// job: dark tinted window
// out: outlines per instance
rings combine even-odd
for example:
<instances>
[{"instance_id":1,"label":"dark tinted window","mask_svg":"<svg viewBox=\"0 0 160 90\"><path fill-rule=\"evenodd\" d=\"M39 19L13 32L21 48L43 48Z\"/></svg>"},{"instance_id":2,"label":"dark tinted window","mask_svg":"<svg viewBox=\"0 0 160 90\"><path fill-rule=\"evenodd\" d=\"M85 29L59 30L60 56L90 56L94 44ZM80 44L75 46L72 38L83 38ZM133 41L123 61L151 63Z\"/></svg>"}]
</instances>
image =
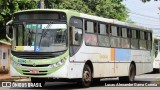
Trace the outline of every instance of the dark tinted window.
<instances>
[{"instance_id":1,"label":"dark tinted window","mask_svg":"<svg viewBox=\"0 0 160 90\"><path fill-rule=\"evenodd\" d=\"M13 19L16 20L50 20L54 19L55 21L55 19L58 20L56 19L66 20L66 14L62 12L44 12L38 11L40 12L35 12L31 11L33 12L27 12L19 13L15 14Z\"/></svg>"},{"instance_id":2,"label":"dark tinted window","mask_svg":"<svg viewBox=\"0 0 160 90\"><path fill-rule=\"evenodd\" d=\"M71 26L73 26L77 28L81 28L82 30L83 26L82 24L83 24L81 19L73 18L72 17L70 22Z\"/></svg>"}]
</instances>

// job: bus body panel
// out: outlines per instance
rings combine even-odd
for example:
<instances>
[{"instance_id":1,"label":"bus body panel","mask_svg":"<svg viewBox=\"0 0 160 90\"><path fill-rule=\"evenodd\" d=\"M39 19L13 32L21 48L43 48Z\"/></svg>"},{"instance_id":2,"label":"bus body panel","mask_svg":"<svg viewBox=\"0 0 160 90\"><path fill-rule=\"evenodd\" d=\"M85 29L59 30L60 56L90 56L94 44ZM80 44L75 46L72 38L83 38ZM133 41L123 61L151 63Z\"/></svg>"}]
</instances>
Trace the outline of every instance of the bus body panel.
<instances>
[{"instance_id":1,"label":"bus body panel","mask_svg":"<svg viewBox=\"0 0 160 90\"><path fill-rule=\"evenodd\" d=\"M20 76L37 77L48 77L57 78L55 77L63 78L67 78L67 69L69 61L69 53L68 49L65 53L57 57L48 59L37 59L39 60L31 59L25 59L16 57L12 55L11 56L11 61L12 59L10 66L10 67L11 73L10 71L11 76ZM52 67L53 63L54 64L57 63L60 65ZM59 61L64 60L64 62L62 63ZM40 67L37 65L39 65L43 65ZM39 71L37 72L32 72L34 71ZM46 66L42 66L44 65L48 65Z\"/></svg>"},{"instance_id":2,"label":"bus body panel","mask_svg":"<svg viewBox=\"0 0 160 90\"><path fill-rule=\"evenodd\" d=\"M92 62L93 66L93 77L105 77L122 76L127 76L129 72L129 67L132 61L135 62L136 70L136 75L139 75L144 73L151 72L153 67L152 64L151 53L150 51L142 50L133 50L129 49L111 48L100 47L92 46L86 46L84 41L81 47L77 53L72 57L71 57L70 61L73 61L73 59L75 63L84 63L89 60ZM149 68L146 68L147 67Z\"/></svg>"},{"instance_id":3,"label":"bus body panel","mask_svg":"<svg viewBox=\"0 0 160 90\"><path fill-rule=\"evenodd\" d=\"M82 78L82 74L84 65L85 63L74 62L70 62L68 65L67 76L67 78L72 79L78 78ZM72 56L70 59L73 60Z\"/></svg>"}]
</instances>

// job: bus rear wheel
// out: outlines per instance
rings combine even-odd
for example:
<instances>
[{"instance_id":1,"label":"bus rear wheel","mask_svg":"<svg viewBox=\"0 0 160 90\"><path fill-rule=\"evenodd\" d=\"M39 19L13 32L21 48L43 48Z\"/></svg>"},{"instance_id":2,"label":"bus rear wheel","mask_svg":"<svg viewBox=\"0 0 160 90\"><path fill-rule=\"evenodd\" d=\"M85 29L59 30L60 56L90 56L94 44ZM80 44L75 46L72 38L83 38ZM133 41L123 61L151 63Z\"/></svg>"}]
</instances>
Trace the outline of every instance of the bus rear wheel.
<instances>
[{"instance_id":1,"label":"bus rear wheel","mask_svg":"<svg viewBox=\"0 0 160 90\"><path fill-rule=\"evenodd\" d=\"M120 77L119 76L119 81L122 82L134 82L136 73L135 66L132 64L131 63L129 70L129 75L128 76Z\"/></svg>"},{"instance_id":2,"label":"bus rear wheel","mask_svg":"<svg viewBox=\"0 0 160 90\"><path fill-rule=\"evenodd\" d=\"M79 83L81 87L89 87L91 84L92 80L92 76L91 67L90 69L89 65L86 64L84 67L82 75L82 80L81 78L80 82L77 83Z\"/></svg>"},{"instance_id":3,"label":"bus rear wheel","mask_svg":"<svg viewBox=\"0 0 160 90\"><path fill-rule=\"evenodd\" d=\"M40 83L42 87L44 87L46 79L44 78L35 78L31 77L31 82L34 83Z\"/></svg>"}]
</instances>

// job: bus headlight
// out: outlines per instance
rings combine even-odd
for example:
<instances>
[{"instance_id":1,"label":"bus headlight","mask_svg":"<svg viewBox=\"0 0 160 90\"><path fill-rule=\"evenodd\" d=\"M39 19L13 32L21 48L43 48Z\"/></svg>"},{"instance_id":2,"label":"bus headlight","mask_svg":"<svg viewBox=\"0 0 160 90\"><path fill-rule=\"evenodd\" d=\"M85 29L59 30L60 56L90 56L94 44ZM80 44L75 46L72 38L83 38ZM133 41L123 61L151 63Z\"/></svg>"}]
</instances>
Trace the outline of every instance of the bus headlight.
<instances>
[{"instance_id":1,"label":"bus headlight","mask_svg":"<svg viewBox=\"0 0 160 90\"><path fill-rule=\"evenodd\" d=\"M14 67L22 67L22 65L12 60L11 63Z\"/></svg>"},{"instance_id":2,"label":"bus headlight","mask_svg":"<svg viewBox=\"0 0 160 90\"><path fill-rule=\"evenodd\" d=\"M60 61L50 65L49 67L52 68L54 68L64 64L65 62L65 60L61 59Z\"/></svg>"}]
</instances>

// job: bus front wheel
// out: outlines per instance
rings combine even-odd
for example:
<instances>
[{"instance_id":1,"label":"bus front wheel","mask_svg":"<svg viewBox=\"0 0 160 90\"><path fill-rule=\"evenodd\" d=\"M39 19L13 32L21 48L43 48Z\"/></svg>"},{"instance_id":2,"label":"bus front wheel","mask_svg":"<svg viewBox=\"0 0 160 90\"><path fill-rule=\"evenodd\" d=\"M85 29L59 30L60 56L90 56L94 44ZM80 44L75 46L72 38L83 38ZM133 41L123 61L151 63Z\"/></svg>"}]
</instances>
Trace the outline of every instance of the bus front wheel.
<instances>
[{"instance_id":1,"label":"bus front wheel","mask_svg":"<svg viewBox=\"0 0 160 90\"><path fill-rule=\"evenodd\" d=\"M131 63L129 70L129 75L127 76L119 77L119 81L122 82L134 82L135 77L136 73L135 66L132 64Z\"/></svg>"},{"instance_id":2,"label":"bus front wheel","mask_svg":"<svg viewBox=\"0 0 160 90\"><path fill-rule=\"evenodd\" d=\"M82 75L82 80L81 78L80 82L77 82L83 87L89 87L91 84L92 78L92 74L90 66L86 64L84 67Z\"/></svg>"}]
</instances>

